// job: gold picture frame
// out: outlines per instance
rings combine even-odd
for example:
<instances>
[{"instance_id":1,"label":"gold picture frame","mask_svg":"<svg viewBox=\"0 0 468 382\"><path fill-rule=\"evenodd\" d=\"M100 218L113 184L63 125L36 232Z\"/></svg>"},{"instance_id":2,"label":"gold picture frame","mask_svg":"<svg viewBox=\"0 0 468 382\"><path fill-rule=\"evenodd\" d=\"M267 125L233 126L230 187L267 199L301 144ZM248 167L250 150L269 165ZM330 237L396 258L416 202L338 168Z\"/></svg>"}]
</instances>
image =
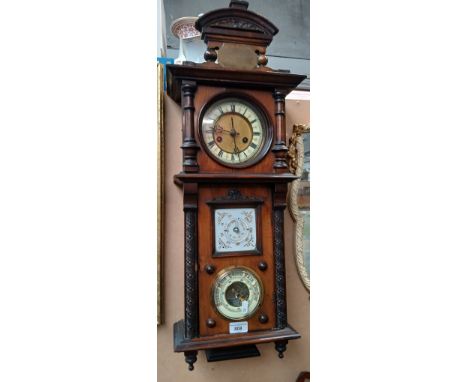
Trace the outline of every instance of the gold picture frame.
<instances>
[{"instance_id":1,"label":"gold picture frame","mask_svg":"<svg viewBox=\"0 0 468 382\"><path fill-rule=\"evenodd\" d=\"M305 155L304 135L308 134L307 138L310 138L310 126L303 124L294 124L292 135L289 140L288 157L290 172L299 177L290 184L288 194L288 208L295 225L295 233L294 237L295 243L295 261L300 278L305 288L310 292L310 275L309 266L310 256L309 249L310 227L309 219L310 199L310 192L309 171L304 169Z\"/></svg>"},{"instance_id":2,"label":"gold picture frame","mask_svg":"<svg viewBox=\"0 0 468 382\"><path fill-rule=\"evenodd\" d=\"M157 148L157 240L157 325L164 324L164 292L163 288L164 272L164 218L165 214L164 203L165 205L164 190L165 186L164 179L164 155L165 157L164 147L164 65L158 62L157 67L157 140L156 144Z\"/></svg>"}]
</instances>

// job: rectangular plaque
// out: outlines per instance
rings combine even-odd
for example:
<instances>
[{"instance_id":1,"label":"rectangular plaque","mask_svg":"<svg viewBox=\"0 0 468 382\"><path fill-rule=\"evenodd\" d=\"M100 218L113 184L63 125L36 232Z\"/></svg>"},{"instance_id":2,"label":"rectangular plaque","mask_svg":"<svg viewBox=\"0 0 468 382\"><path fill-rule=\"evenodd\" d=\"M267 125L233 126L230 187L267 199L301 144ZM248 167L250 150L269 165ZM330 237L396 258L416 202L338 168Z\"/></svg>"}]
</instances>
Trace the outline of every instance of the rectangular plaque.
<instances>
[{"instance_id":1,"label":"rectangular plaque","mask_svg":"<svg viewBox=\"0 0 468 382\"><path fill-rule=\"evenodd\" d=\"M247 333L248 331L248 322L246 321L242 321L244 322L233 322L229 323L229 333L232 334L243 333Z\"/></svg>"}]
</instances>

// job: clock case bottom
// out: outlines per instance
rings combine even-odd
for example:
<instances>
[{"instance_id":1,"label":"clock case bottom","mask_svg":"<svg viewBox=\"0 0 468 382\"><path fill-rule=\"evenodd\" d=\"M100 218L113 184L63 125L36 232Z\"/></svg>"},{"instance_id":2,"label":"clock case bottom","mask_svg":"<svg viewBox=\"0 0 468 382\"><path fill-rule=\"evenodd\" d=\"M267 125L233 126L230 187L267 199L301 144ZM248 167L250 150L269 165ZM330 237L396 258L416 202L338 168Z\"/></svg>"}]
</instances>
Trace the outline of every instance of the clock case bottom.
<instances>
[{"instance_id":1,"label":"clock case bottom","mask_svg":"<svg viewBox=\"0 0 468 382\"><path fill-rule=\"evenodd\" d=\"M260 356L260 353L258 349L255 345L241 345L237 346L215 349L209 349L205 350L206 357L208 362L212 362L225 360L245 358Z\"/></svg>"},{"instance_id":2,"label":"clock case bottom","mask_svg":"<svg viewBox=\"0 0 468 382\"><path fill-rule=\"evenodd\" d=\"M196 362L198 351L205 350L208 362L250 357L261 355L254 344L269 343L274 342L279 358L283 358L288 341L300 338L300 334L289 325L282 329L278 329L258 331L242 334L222 334L209 337L199 337L190 339L184 337L184 320L180 320L174 324L174 352L184 352L185 360L189 366L189 370L194 370L193 364Z\"/></svg>"}]
</instances>

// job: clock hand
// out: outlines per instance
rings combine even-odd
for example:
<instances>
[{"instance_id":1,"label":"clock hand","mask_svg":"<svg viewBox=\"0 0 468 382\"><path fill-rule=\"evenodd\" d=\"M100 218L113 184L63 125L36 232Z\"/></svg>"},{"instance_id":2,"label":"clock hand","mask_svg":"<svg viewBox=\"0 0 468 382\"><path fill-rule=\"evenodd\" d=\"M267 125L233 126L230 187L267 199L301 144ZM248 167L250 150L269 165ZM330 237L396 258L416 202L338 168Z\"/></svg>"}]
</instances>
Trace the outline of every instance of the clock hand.
<instances>
[{"instance_id":1,"label":"clock hand","mask_svg":"<svg viewBox=\"0 0 468 382\"><path fill-rule=\"evenodd\" d=\"M233 138L234 144L234 153L238 155L238 159L240 160L240 151L237 146L236 141L236 135L238 135L238 134L234 127L234 122L232 116L231 118L231 131L230 133Z\"/></svg>"},{"instance_id":2,"label":"clock hand","mask_svg":"<svg viewBox=\"0 0 468 382\"><path fill-rule=\"evenodd\" d=\"M231 129L230 134L235 138L236 135L240 135L239 134L234 127L234 122L232 116L231 118Z\"/></svg>"},{"instance_id":3,"label":"clock hand","mask_svg":"<svg viewBox=\"0 0 468 382\"><path fill-rule=\"evenodd\" d=\"M232 132L223 128L222 126L218 125L216 126L211 130L216 130L216 132L224 132L228 133L232 135Z\"/></svg>"},{"instance_id":4,"label":"clock hand","mask_svg":"<svg viewBox=\"0 0 468 382\"><path fill-rule=\"evenodd\" d=\"M235 136L233 136L234 144L234 153L238 155L238 156L240 160L240 151L237 146L235 138Z\"/></svg>"}]
</instances>

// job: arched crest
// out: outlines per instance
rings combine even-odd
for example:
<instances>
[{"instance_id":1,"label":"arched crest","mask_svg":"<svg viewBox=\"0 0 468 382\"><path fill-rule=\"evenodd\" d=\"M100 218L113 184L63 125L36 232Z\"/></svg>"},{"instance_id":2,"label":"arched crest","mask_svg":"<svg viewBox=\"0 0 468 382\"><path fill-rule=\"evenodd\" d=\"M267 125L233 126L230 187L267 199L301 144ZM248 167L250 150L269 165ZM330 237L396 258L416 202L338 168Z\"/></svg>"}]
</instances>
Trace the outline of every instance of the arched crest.
<instances>
[{"instance_id":1,"label":"arched crest","mask_svg":"<svg viewBox=\"0 0 468 382\"><path fill-rule=\"evenodd\" d=\"M266 47L270 45L274 35L278 34L278 28L266 18L248 10L248 2L243 0L231 0L229 7L211 11L199 17L195 24L196 29L201 32L201 37L207 45L207 51L205 54L205 59L210 62L215 62L218 58L218 51L222 52L225 46L230 53L230 47L234 46L238 52L240 47L246 54L245 58L249 63L259 67L265 67L268 60L265 55L266 51ZM234 60L224 60L222 56L219 63L223 66L229 66ZM223 65L223 60L228 64Z\"/></svg>"}]
</instances>

